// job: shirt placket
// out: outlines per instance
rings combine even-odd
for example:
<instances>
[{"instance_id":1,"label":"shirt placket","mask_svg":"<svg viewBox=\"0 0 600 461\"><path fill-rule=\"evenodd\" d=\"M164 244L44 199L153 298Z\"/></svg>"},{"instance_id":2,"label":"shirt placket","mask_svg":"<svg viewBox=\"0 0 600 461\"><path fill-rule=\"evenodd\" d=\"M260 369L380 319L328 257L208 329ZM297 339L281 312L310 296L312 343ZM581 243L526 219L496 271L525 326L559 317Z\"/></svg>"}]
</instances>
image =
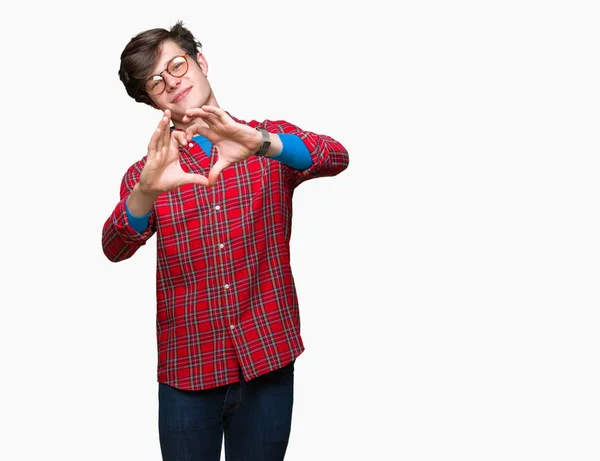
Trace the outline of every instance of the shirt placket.
<instances>
[{"instance_id":1,"label":"shirt placket","mask_svg":"<svg viewBox=\"0 0 600 461\"><path fill-rule=\"evenodd\" d=\"M214 231L212 243L219 266L217 273L220 275L217 278L218 289L220 293L221 307L224 311L223 320L224 326L229 328L231 334L235 337L238 328L237 321L237 314L234 302L235 298L236 282L234 278L234 272L230 270L230 246L228 240L228 227L229 223L227 215L227 204L225 199L226 181L222 173L216 184L211 187L212 197L211 204L212 208L211 213L214 219ZM217 150L212 146L210 160L211 166L216 162L218 155Z\"/></svg>"}]
</instances>

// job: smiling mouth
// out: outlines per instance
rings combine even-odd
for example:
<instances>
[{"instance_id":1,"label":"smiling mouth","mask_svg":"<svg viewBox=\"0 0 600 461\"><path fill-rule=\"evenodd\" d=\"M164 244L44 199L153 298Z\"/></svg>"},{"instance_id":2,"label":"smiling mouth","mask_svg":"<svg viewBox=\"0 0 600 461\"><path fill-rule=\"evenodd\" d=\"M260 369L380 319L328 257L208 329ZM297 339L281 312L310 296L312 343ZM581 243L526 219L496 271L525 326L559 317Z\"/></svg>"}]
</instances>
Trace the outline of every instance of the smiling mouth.
<instances>
[{"instance_id":1,"label":"smiling mouth","mask_svg":"<svg viewBox=\"0 0 600 461\"><path fill-rule=\"evenodd\" d=\"M173 101L173 103L176 103L180 101L188 94L191 89L191 87L189 87L189 88L180 93Z\"/></svg>"}]
</instances>

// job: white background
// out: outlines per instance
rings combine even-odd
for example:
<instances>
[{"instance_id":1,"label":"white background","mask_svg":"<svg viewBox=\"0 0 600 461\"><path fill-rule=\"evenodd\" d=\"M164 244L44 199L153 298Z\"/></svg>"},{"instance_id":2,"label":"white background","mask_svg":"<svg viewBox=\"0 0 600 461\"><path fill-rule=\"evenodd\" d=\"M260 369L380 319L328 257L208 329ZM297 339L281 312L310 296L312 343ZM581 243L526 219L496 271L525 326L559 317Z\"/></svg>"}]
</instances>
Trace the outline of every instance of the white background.
<instances>
[{"instance_id":1,"label":"white background","mask_svg":"<svg viewBox=\"0 0 600 461\"><path fill-rule=\"evenodd\" d=\"M287 460L486 460L600 460L599 274L599 18L592 1L504 1L322 2L210 2L18 3L1 12L2 78L1 221L0 419L2 423L0 460L161 460L158 441L154 285L155 238L129 261L113 265L101 252L101 227L118 200L119 184L125 169L142 156L161 114L128 98L117 74L120 53L129 39L143 29L172 26L180 18L202 42L218 104L243 119L283 118L308 130L329 134L349 148L351 166L339 176L306 182L295 192L292 264L299 294L305 353L297 360L295 410Z\"/></svg>"}]
</instances>

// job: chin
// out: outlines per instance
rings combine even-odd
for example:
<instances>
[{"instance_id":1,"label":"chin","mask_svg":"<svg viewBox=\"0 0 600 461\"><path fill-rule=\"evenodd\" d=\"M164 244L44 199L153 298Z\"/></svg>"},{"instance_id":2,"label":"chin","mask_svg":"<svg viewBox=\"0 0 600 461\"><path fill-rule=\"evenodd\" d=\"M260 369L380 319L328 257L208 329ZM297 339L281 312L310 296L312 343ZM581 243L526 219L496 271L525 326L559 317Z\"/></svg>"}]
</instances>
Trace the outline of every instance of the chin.
<instances>
[{"instance_id":1,"label":"chin","mask_svg":"<svg viewBox=\"0 0 600 461\"><path fill-rule=\"evenodd\" d=\"M176 111L182 114L184 114L187 110L192 109L196 109L200 108L203 104L204 103L197 100L192 100L191 98L187 98L184 100L177 104L173 107L172 111Z\"/></svg>"},{"instance_id":2,"label":"chin","mask_svg":"<svg viewBox=\"0 0 600 461\"><path fill-rule=\"evenodd\" d=\"M180 119L184 116L186 111L190 108L190 104L186 104L185 102L181 102L170 107L171 113L174 115L178 115Z\"/></svg>"}]
</instances>

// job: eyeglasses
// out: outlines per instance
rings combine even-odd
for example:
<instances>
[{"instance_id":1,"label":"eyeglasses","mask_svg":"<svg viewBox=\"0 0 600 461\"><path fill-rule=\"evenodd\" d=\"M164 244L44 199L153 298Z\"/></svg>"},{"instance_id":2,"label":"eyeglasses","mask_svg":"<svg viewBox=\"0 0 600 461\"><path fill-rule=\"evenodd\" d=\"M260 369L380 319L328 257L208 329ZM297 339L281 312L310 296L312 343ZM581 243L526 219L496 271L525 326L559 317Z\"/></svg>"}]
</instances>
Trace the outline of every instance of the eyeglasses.
<instances>
[{"instance_id":1,"label":"eyeglasses","mask_svg":"<svg viewBox=\"0 0 600 461\"><path fill-rule=\"evenodd\" d=\"M144 86L145 91L150 95L156 96L162 94L166 88L166 84L162 74L166 72L174 77L181 77L186 74L188 68L187 53L182 55L174 57L168 64L166 69L156 75L151 76L146 82Z\"/></svg>"}]
</instances>

